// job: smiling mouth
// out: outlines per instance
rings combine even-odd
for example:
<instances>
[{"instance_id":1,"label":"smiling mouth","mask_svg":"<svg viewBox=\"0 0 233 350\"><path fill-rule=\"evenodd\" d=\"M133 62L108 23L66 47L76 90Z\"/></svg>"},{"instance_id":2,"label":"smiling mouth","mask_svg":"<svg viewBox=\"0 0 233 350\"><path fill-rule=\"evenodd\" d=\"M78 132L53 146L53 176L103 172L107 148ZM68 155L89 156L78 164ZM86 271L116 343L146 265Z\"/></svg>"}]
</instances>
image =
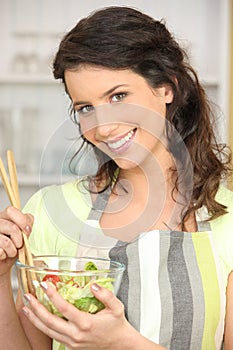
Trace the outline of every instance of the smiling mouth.
<instances>
[{"instance_id":1,"label":"smiling mouth","mask_svg":"<svg viewBox=\"0 0 233 350\"><path fill-rule=\"evenodd\" d=\"M134 138L136 131L136 127L135 129L130 131L123 137L114 142L106 142L107 145L111 151L116 152L124 151L129 147L131 143L133 138Z\"/></svg>"}]
</instances>

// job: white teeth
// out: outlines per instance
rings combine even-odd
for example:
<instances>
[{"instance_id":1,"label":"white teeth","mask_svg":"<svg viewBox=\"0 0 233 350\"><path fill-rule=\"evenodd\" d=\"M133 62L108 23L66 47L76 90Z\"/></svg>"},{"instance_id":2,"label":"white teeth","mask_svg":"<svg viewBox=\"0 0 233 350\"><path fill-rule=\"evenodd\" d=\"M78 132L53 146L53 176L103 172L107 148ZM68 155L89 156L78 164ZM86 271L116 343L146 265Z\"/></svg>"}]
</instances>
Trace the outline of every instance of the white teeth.
<instances>
[{"instance_id":1,"label":"white teeth","mask_svg":"<svg viewBox=\"0 0 233 350\"><path fill-rule=\"evenodd\" d=\"M115 142L108 142L108 146L113 149L116 149L120 147L128 141L129 141L134 134L134 132L132 129L126 136L119 140Z\"/></svg>"}]
</instances>

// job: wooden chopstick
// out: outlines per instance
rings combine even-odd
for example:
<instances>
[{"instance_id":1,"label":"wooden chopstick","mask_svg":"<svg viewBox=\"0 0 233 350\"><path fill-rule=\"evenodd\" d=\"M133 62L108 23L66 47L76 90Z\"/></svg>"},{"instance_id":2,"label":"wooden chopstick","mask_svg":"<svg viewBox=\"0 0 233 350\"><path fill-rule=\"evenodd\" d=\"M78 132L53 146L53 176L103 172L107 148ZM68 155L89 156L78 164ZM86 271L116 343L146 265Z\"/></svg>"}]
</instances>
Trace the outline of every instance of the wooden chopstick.
<instances>
[{"instance_id":1,"label":"wooden chopstick","mask_svg":"<svg viewBox=\"0 0 233 350\"><path fill-rule=\"evenodd\" d=\"M15 202L14 206L20 209L20 202L18 184L16 166L13 152L9 149L7 152L7 158L9 171L10 179L11 186L14 197L14 202ZM27 263L31 266L33 266L33 260L32 256L28 242L27 235L23 232L22 231L24 243L24 247L22 249L24 248L26 257L27 259Z\"/></svg>"},{"instance_id":2,"label":"wooden chopstick","mask_svg":"<svg viewBox=\"0 0 233 350\"><path fill-rule=\"evenodd\" d=\"M16 202L14 194L10 184L8 178L4 165L1 158L0 159L0 176L1 174L3 184L9 199L12 205L17 207L17 202Z\"/></svg>"},{"instance_id":3,"label":"wooden chopstick","mask_svg":"<svg viewBox=\"0 0 233 350\"><path fill-rule=\"evenodd\" d=\"M19 188L18 183L16 166L13 152L10 150L8 150L7 153L7 158L9 173L10 177L11 187L13 191L15 198L15 199L17 202L17 207L19 210L21 206L20 203Z\"/></svg>"},{"instance_id":4,"label":"wooden chopstick","mask_svg":"<svg viewBox=\"0 0 233 350\"><path fill-rule=\"evenodd\" d=\"M0 173L4 187L11 203L16 208L20 209L20 201L18 183L16 166L13 152L10 150L8 150L7 153L8 168L10 177L10 183L3 163L0 157ZM24 245L19 251L19 261L24 264L29 264L30 266L34 266L33 258L30 249L27 236L22 230L23 242L24 240ZM23 284L24 282L26 290L28 290L28 287L26 275L25 273ZM36 274L32 275L33 278L36 279Z\"/></svg>"},{"instance_id":5,"label":"wooden chopstick","mask_svg":"<svg viewBox=\"0 0 233 350\"><path fill-rule=\"evenodd\" d=\"M12 206L16 207L16 208L20 209L20 203L19 199L17 200L16 194L18 197L19 195L18 189L15 195L14 191L16 187L16 183L18 187L18 181L14 179L16 179L16 169L15 165L12 151L8 151L7 154L8 164L11 182L11 186L4 166L4 165L1 158L0 159L0 176L1 174L3 184L8 196ZM25 253L23 248L22 247L19 251L19 260L23 263L25 264ZM12 189L12 185L14 186Z\"/></svg>"}]
</instances>

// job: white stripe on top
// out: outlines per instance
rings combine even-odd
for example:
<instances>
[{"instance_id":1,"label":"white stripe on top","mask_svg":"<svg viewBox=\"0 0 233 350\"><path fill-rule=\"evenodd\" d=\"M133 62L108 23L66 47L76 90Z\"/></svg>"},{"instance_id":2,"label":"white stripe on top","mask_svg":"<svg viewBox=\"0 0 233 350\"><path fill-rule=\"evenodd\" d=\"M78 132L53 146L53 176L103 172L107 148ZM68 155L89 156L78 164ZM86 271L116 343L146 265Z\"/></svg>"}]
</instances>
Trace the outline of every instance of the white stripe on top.
<instances>
[{"instance_id":1,"label":"white stripe on top","mask_svg":"<svg viewBox=\"0 0 233 350\"><path fill-rule=\"evenodd\" d=\"M159 289L158 278L158 270L160 258L160 236L158 230L154 230L147 233L141 234L139 240L139 257L140 265L141 287L141 310L140 333L154 342L158 344L159 343L159 339L161 316L161 306Z\"/></svg>"}]
</instances>

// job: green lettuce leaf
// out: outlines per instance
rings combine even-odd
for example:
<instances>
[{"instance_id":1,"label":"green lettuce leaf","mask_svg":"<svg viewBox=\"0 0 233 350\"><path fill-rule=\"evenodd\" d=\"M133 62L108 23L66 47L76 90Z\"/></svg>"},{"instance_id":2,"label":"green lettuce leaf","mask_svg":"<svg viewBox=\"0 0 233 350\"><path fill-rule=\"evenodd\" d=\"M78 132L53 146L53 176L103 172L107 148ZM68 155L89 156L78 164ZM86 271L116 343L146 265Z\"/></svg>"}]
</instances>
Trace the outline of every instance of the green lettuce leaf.
<instances>
[{"instance_id":1,"label":"green lettuce leaf","mask_svg":"<svg viewBox=\"0 0 233 350\"><path fill-rule=\"evenodd\" d=\"M105 308L105 306L99 300L94 297L85 297L87 298L83 298L76 300L74 305L80 310L83 311L88 312L93 314Z\"/></svg>"}]
</instances>

